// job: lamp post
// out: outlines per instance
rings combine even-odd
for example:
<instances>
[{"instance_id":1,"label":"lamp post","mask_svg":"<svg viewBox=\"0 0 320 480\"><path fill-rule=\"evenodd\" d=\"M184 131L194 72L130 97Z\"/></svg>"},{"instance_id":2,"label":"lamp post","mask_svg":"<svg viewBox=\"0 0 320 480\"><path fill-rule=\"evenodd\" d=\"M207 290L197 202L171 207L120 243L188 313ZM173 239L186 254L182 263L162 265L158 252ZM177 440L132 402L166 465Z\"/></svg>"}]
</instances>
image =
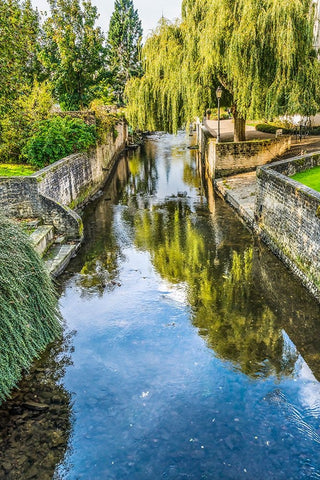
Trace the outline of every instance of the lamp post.
<instances>
[{"instance_id":1,"label":"lamp post","mask_svg":"<svg viewBox=\"0 0 320 480\"><path fill-rule=\"evenodd\" d=\"M219 144L220 140L220 100L222 96L222 90L221 86L218 86L217 91L216 89L216 94L218 102L218 128L217 141Z\"/></svg>"}]
</instances>

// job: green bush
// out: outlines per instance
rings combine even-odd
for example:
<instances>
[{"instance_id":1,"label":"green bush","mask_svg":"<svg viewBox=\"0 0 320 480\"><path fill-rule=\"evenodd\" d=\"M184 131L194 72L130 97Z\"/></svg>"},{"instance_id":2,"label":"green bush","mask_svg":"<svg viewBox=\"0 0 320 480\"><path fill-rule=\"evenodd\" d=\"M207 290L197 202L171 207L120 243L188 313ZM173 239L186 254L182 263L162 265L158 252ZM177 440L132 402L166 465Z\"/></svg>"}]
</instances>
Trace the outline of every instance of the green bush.
<instances>
[{"instance_id":1,"label":"green bush","mask_svg":"<svg viewBox=\"0 0 320 480\"><path fill-rule=\"evenodd\" d=\"M309 134L312 135L320 135L320 126L315 126L317 127L313 127L309 130Z\"/></svg>"},{"instance_id":2,"label":"green bush","mask_svg":"<svg viewBox=\"0 0 320 480\"><path fill-rule=\"evenodd\" d=\"M41 168L69 155L76 152L80 152L86 150L96 143L96 132L94 126L89 126L82 120L78 118L73 118L69 116L64 117L56 116L35 124L33 134L28 140L22 152L27 158L28 163L35 165Z\"/></svg>"},{"instance_id":3,"label":"green bush","mask_svg":"<svg viewBox=\"0 0 320 480\"><path fill-rule=\"evenodd\" d=\"M52 282L48 273L45 269L44 264L31 245L28 238L19 227L0 215L0 304L1 318L0 341L0 403L9 395L12 388L16 386L24 371L30 367L32 361L59 335L61 331L60 318L57 300Z\"/></svg>"},{"instance_id":4,"label":"green bush","mask_svg":"<svg viewBox=\"0 0 320 480\"><path fill-rule=\"evenodd\" d=\"M281 125L277 125L265 123L261 124L257 124L255 128L258 131L266 133L275 134L278 129L282 129L284 135L285 134L289 134L289 135L294 133L294 129L287 128L283 128Z\"/></svg>"},{"instance_id":5,"label":"green bush","mask_svg":"<svg viewBox=\"0 0 320 480\"><path fill-rule=\"evenodd\" d=\"M275 134L277 129L282 129L284 134L290 134L292 135L298 132L299 132L299 126L294 127L290 128L283 127L281 124L274 124L262 123L264 124L260 124L256 125L256 130L262 132ZM309 135L320 135L320 126L315 126L317 127L311 127L306 129L303 129L303 133L304 135L306 131Z\"/></svg>"},{"instance_id":6,"label":"green bush","mask_svg":"<svg viewBox=\"0 0 320 480\"><path fill-rule=\"evenodd\" d=\"M48 116L53 104L50 85L44 82L42 84L35 82L32 88L28 90L15 101L5 115L0 118L0 162L5 163L24 163L26 159L23 155L22 151L27 141L31 134L34 123L45 120Z\"/></svg>"},{"instance_id":7,"label":"green bush","mask_svg":"<svg viewBox=\"0 0 320 480\"><path fill-rule=\"evenodd\" d=\"M277 129L278 129L276 126L268 124L257 124L255 128L256 128L256 130L261 132L275 134Z\"/></svg>"}]
</instances>

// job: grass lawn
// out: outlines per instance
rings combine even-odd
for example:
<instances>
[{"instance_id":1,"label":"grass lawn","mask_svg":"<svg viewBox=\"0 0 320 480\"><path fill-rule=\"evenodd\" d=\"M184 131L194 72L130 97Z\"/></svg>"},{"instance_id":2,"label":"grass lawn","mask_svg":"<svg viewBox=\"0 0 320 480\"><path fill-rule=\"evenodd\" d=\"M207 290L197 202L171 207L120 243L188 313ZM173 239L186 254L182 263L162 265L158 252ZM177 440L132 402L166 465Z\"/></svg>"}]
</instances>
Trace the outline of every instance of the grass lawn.
<instances>
[{"instance_id":1,"label":"grass lawn","mask_svg":"<svg viewBox=\"0 0 320 480\"><path fill-rule=\"evenodd\" d=\"M25 176L33 174L36 170L34 167L28 165L16 164L1 164L0 162L0 177L3 176Z\"/></svg>"},{"instance_id":2,"label":"grass lawn","mask_svg":"<svg viewBox=\"0 0 320 480\"><path fill-rule=\"evenodd\" d=\"M292 178L293 179L315 190L320 192L320 166L318 166L300 173L295 174Z\"/></svg>"}]
</instances>

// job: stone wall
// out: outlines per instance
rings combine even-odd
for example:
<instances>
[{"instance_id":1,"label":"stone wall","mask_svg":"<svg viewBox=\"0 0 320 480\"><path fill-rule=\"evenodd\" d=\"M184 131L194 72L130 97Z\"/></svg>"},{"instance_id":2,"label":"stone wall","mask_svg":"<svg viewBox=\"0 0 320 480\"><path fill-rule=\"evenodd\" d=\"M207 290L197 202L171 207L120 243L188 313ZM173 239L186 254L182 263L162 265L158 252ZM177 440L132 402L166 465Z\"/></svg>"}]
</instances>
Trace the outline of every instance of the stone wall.
<instances>
[{"instance_id":1,"label":"stone wall","mask_svg":"<svg viewBox=\"0 0 320 480\"><path fill-rule=\"evenodd\" d=\"M288 177L313 166L320 165L320 154L311 154L301 159L301 157L275 163L269 166L260 167L257 171L257 195L255 211L255 216L258 232L264 241L284 262L288 267L298 275L308 289L320 300L320 193L315 191Z\"/></svg>"},{"instance_id":2,"label":"stone wall","mask_svg":"<svg viewBox=\"0 0 320 480\"><path fill-rule=\"evenodd\" d=\"M88 198L95 194L105 181L116 157L125 147L127 138L127 125L123 122L118 124L116 128L117 134L110 133L105 144L99 145L87 153L73 154L41 170L33 175L37 180L39 193L54 199L60 203L74 208L85 202Z\"/></svg>"},{"instance_id":3,"label":"stone wall","mask_svg":"<svg viewBox=\"0 0 320 480\"><path fill-rule=\"evenodd\" d=\"M9 217L25 219L34 218L42 218L45 224L49 224L54 226L57 232L65 235L70 239L77 240L82 237L82 222L79 216L69 208L44 195L39 194L37 179L32 177L10 177L8 178L0 178L0 207L3 214Z\"/></svg>"},{"instance_id":4,"label":"stone wall","mask_svg":"<svg viewBox=\"0 0 320 480\"><path fill-rule=\"evenodd\" d=\"M216 177L245 172L255 170L257 166L264 165L270 162L282 154L290 148L291 144L291 136L282 136L277 138L234 143L217 143L211 140L213 156L213 161Z\"/></svg>"},{"instance_id":5,"label":"stone wall","mask_svg":"<svg viewBox=\"0 0 320 480\"><path fill-rule=\"evenodd\" d=\"M217 143L216 140L206 128L203 126L197 129L199 148L202 158L207 167L210 174L214 178L252 171L258 166L267 164L282 154L290 148L291 144L291 136L281 136L277 138L269 139L256 140L244 142L225 142Z\"/></svg>"},{"instance_id":6,"label":"stone wall","mask_svg":"<svg viewBox=\"0 0 320 480\"><path fill-rule=\"evenodd\" d=\"M123 121L116 126L117 134L110 133L106 143L101 145L87 153L73 154L37 172L29 177L0 177L0 207L2 212L9 217L28 218L41 217L45 223L54 225L57 232L64 234L69 238L76 239L82 236L82 220L72 209L82 204L95 194L104 184L108 178L117 157L121 151L125 148L127 139L127 125Z\"/></svg>"},{"instance_id":7,"label":"stone wall","mask_svg":"<svg viewBox=\"0 0 320 480\"><path fill-rule=\"evenodd\" d=\"M41 208L39 201L38 188L37 179L30 177L0 177L0 204L1 212L10 217L30 218L40 216Z\"/></svg>"}]
</instances>

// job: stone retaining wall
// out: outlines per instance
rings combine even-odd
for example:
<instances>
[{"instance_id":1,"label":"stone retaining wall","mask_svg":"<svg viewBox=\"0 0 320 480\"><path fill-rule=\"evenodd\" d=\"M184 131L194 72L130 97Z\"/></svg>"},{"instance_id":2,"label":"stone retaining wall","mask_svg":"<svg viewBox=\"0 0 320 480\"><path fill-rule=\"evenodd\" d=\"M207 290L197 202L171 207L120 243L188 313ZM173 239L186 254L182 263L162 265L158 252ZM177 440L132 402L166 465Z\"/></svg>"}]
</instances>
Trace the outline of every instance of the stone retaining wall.
<instances>
[{"instance_id":1,"label":"stone retaining wall","mask_svg":"<svg viewBox=\"0 0 320 480\"><path fill-rule=\"evenodd\" d=\"M255 170L257 166L264 165L271 162L290 148L291 144L291 136L281 136L277 138L248 141L246 142L225 142L217 143L216 140L206 128L203 126L198 129L198 136L199 150L204 161L212 178L217 178Z\"/></svg>"},{"instance_id":2,"label":"stone retaining wall","mask_svg":"<svg viewBox=\"0 0 320 480\"><path fill-rule=\"evenodd\" d=\"M320 164L320 154L310 154L301 159L301 157L274 163L269 166L260 167L257 171L257 195L255 211L255 216L258 232L264 241L300 278L308 289L320 300L320 193L315 191L288 177L288 176Z\"/></svg>"},{"instance_id":3,"label":"stone retaining wall","mask_svg":"<svg viewBox=\"0 0 320 480\"><path fill-rule=\"evenodd\" d=\"M231 174L241 173L255 170L257 166L264 165L270 162L282 154L290 148L291 144L291 136L282 136L277 138L235 143L215 143L214 140L210 140L210 146L214 156L213 160L216 177L221 176L227 176Z\"/></svg>"},{"instance_id":4,"label":"stone retaining wall","mask_svg":"<svg viewBox=\"0 0 320 480\"><path fill-rule=\"evenodd\" d=\"M84 202L98 190L104 183L113 164L114 159L125 147L127 139L127 125L123 122L117 125L116 129L117 133L114 138L113 132L109 134L106 143L98 146L87 153L73 154L41 170L33 175L37 180L38 184L38 189L41 194L54 199L60 203L75 208Z\"/></svg>"},{"instance_id":5,"label":"stone retaining wall","mask_svg":"<svg viewBox=\"0 0 320 480\"><path fill-rule=\"evenodd\" d=\"M106 144L99 146L88 153L83 153L71 155L43 169L28 177L0 177L0 207L3 213L10 217L28 218L41 217L45 223L53 224L58 232L64 234L73 239L82 235L82 220L72 209L84 203L100 189L106 181L117 157L121 151L125 148L127 139L127 126L125 122L121 122L116 127L117 133L115 137L111 132Z\"/></svg>"}]
</instances>

